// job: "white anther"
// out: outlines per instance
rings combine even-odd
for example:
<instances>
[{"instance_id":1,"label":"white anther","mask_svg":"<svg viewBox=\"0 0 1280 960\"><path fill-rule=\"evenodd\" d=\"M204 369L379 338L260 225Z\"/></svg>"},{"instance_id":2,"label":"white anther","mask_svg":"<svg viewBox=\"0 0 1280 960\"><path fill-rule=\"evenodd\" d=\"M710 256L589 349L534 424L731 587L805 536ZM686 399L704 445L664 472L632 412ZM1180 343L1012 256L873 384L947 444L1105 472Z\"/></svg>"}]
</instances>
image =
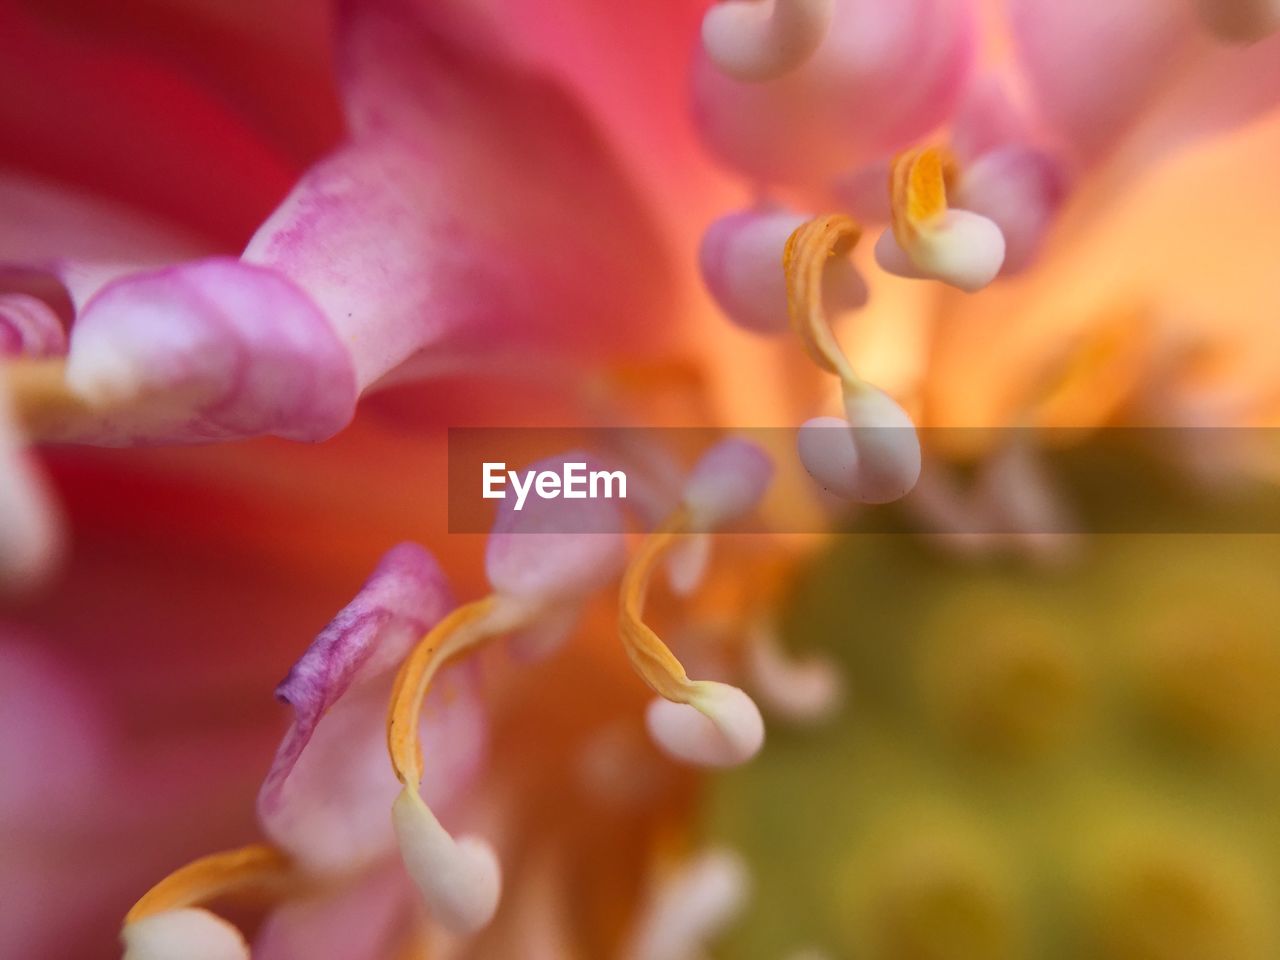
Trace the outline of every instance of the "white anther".
<instances>
[{"instance_id":1,"label":"white anther","mask_svg":"<svg viewBox=\"0 0 1280 960\"><path fill-rule=\"evenodd\" d=\"M405 787L393 804L393 821L405 866L435 918L450 931L462 934L474 933L484 927L492 918L497 909L501 888L501 868L492 847L480 838L469 836L454 839L443 827L415 790Z\"/></svg>"},{"instance_id":2,"label":"white anther","mask_svg":"<svg viewBox=\"0 0 1280 960\"><path fill-rule=\"evenodd\" d=\"M920 229L914 242L905 251L899 244L892 230L885 230L876 243L875 254L878 264L889 273L904 277L936 279L967 292L976 292L989 284L999 273L1005 258L1005 241L999 227L990 219L967 210L952 208L942 214L936 222Z\"/></svg>"},{"instance_id":3,"label":"white anther","mask_svg":"<svg viewBox=\"0 0 1280 960\"><path fill-rule=\"evenodd\" d=\"M158 913L126 925L121 934L125 950L123 960L250 960L249 948L240 932L231 924L207 910L196 908L181 908Z\"/></svg>"},{"instance_id":4,"label":"white anther","mask_svg":"<svg viewBox=\"0 0 1280 960\"><path fill-rule=\"evenodd\" d=\"M760 82L775 79L803 65L817 49L826 35L831 23L835 6L834 0L728 0L710 7L702 22L702 42L709 60L730 77L744 82Z\"/></svg>"},{"instance_id":5,"label":"white anther","mask_svg":"<svg viewBox=\"0 0 1280 960\"><path fill-rule=\"evenodd\" d=\"M660 697L651 701L646 712L646 723L652 739L673 758L697 765L711 767L727 767L742 763L754 756L763 744L764 734L763 720L754 701L740 689L727 684L711 681L699 681L694 684L698 691L689 703L677 703Z\"/></svg>"},{"instance_id":6,"label":"white anther","mask_svg":"<svg viewBox=\"0 0 1280 960\"><path fill-rule=\"evenodd\" d=\"M812 477L826 490L845 499L866 503L887 503L904 497L914 486L920 474L921 456L918 436L908 414L882 390L869 386L857 386L846 393L845 404L848 421L833 417L812 418L800 427L797 440L800 460Z\"/></svg>"}]
</instances>

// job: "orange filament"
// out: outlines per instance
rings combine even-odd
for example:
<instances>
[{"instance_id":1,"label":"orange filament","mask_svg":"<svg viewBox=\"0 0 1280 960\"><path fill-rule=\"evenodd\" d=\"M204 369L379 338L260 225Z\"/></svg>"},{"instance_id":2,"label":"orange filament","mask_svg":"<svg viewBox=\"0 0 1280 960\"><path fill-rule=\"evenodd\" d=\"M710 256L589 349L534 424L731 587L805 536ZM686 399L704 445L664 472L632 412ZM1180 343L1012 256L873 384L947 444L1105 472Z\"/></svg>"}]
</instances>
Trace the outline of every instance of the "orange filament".
<instances>
[{"instance_id":1,"label":"orange filament","mask_svg":"<svg viewBox=\"0 0 1280 960\"><path fill-rule=\"evenodd\" d=\"M157 883L137 901L124 918L126 925L172 910L195 906L229 894L251 892L273 895L292 881L293 873L289 858L281 851L267 844L254 844L248 846L199 858L173 872Z\"/></svg>"},{"instance_id":2,"label":"orange filament","mask_svg":"<svg viewBox=\"0 0 1280 960\"><path fill-rule=\"evenodd\" d=\"M436 673L450 661L492 635L494 630L482 623L491 617L498 603L498 597L490 596L458 607L440 621L425 635L402 665L395 679L387 719L387 743L393 769L402 784L416 790L423 773L419 717L428 688Z\"/></svg>"},{"instance_id":3,"label":"orange filament","mask_svg":"<svg viewBox=\"0 0 1280 960\"><path fill-rule=\"evenodd\" d=\"M689 513L683 507L674 513L660 527L647 537L632 559L623 577L620 592L619 632L629 659L637 673L654 692L665 699L680 703L687 703L695 691L683 665L643 619L643 613L652 574L662 556L680 534L688 532Z\"/></svg>"},{"instance_id":4,"label":"orange filament","mask_svg":"<svg viewBox=\"0 0 1280 960\"><path fill-rule=\"evenodd\" d=\"M945 214L947 210L947 189L954 181L956 174L956 164L949 151L939 147L912 148L897 155L892 162L889 184L893 233L900 246L905 250L912 245L920 229Z\"/></svg>"},{"instance_id":5,"label":"orange filament","mask_svg":"<svg viewBox=\"0 0 1280 960\"><path fill-rule=\"evenodd\" d=\"M784 248L783 263L787 286L788 304L792 327L809 355L820 368L836 375L848 386L861 383L832 333L823 301L823 280L828 261L833 257L849 255L860 239L862 231L856 220L841 214L830 214L818 217L803 224L790 235Z\"/></svg>"}]
</instances>

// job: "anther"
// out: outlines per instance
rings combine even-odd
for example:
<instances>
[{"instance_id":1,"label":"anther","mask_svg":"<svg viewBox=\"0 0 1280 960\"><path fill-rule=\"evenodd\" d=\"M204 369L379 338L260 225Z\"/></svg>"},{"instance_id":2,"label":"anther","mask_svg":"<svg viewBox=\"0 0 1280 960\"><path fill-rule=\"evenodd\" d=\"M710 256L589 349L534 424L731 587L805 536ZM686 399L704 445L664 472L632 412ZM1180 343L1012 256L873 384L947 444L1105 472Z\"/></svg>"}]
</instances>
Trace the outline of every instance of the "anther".
<instances>
[{"instance_id":1,"label":"anther","mask_svg":"<svg viewBox=\"0 0 1280 960\"><path fill-rule=\"evenodd\" d=\"M711 6L704 18L702 26L702 42L709 60L730 77L744 82L759 82L775 79L803 65L817 49L829 30L836 0L727 0Z\"/></svg>"}]
</instances>

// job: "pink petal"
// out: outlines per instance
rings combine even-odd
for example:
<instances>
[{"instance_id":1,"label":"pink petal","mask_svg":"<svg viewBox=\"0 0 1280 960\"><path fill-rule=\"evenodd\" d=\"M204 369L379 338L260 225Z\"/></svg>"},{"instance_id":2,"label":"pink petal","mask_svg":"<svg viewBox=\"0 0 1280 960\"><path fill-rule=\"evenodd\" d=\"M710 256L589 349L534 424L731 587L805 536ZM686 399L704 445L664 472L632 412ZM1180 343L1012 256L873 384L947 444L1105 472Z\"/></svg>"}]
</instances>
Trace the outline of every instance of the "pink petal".
<instances>
[{"instance_id":1,"label":"pink petal","mask_svg":"<svg viewBox=\"0 0 1280 960\"><path fill-rule=\"evenodd\" d=\"M1094 160L1114 143L1146 105L1172 69L1182 69L1180 45L1190 29L1190 4L1153 0L1081 0L1072 4L1055 0L1009 0L1010 26L1021 66L1043 118L1086 163Z\"/></svg>"},{"instance_id":2,"label":"pink petal","mask_svg":"<svg viewBox=\"0 0 1280 960\"><path fill-rule=\"evenodd\" d=\"M105 283L136 271L194 258L209 252L209 246L186 232L129 207L52 182L6 172L0 174L0 290L12 283L13 276L32 273L53 275L66 289L74 307L79 310Z\"/></svg>"},{"instance_id":3,"label":"pink petal","mask_svg":"<svg viewBox=\"0 0 1280 960\"><path fill-rule=\"evenodd\" d=\"M706 141L717 154L736 169L764 181L813 183L831 179L855 166L882 157L923 136L946 119L955 106L974 58L976 31L973 5L967 0L905 0L893 4L877 0L839 0L827 37L804 66L780 79L763 83L743 83L729 78L703 57L694 68L695 112Z\"/></svg>"},{"instance_id":4,"label":"pink petal","mask_svg":"<svg viewBox=\"0 0 1280 960\"><path fill-rule=\"evenodd\" d=\"M388 812L400 788L386 757L385 721L392 671L421 636L446 613L453 600L435 559L415 544L402 544L387 554L356 597L315 640L278 689L277 697L294 707L294 722L283 740L259 794L258 811L265 833L311 868L319 872L347 871L389 853L396 846ZM474 688L474 670L456 667L443 673L429 694L423 715L423 749L428 758L425 790L432 803L445 805L470 777L482 751L485 723Z\"/></svg>"},{"instance_id":5,"label":"pink petal","mask_svg":"<svg viewBox=\"0 0 1280 960\"><path fill-rule=\"evenodd\" d=\"M286 902L268 916L253 945L253 960L381 960L395 948L397 927L407 928L408 888L402 871L395 867L379 869L353 883L322 891L311 896Z\"/></svg>"},{"instance_id":6,"label":"pink petal","mask_svg":"<svg viewBox=\"0 0 1280 960\"><path fill-rule=\"evenodd\" d=\"M541 499L531 490L521 510L515 510L516 499L511 493L499 503L494 525L487 544L485 559L487 577L494 590L507 596L537 601L578 598L603 586L620 574L626 559L623 517L615 499ZM559 474L566 463L582 463L587 471L605 469L585 453L576 451L539 461L520 471L521 475L546 470Z\"/></svg>"},{"instance_id":7,"label":"pink petal","mask_svg":"<svg viewBox=\"0 0 1280 960\"><path fill-rule=\"evenodd\" d=\"M106 285L87 305L72 330L67 375L70 388L99 405L121 404L119 413L104 413L101 422L75 428L84 434L68 437L112 445L165 442L209 442L269 433L293 439L316 440L331 436L348 422L354 411L355 387L348 354L310 300L287 280L272 272L231 260L211 259L126 277ZM135 397L155 398L139 404Z\"/></svg>"},{"instance_id":8,"label":"pink petal","mask_svg":"<svg viewBox=\"0 0 1280 960\"><path fill-rule=\"evenodd\" d=\"M543 79L481 55L396 0L377 0L352 6L342 27L342 71L353 140L312 170L254 237L244 258L279 270L313 295L351 351L361 389L421 353L431 365L557 348L589 353L654 339L652 317L663 315L662 249L639 203L598 136L563 92Z\"/></svg>"},{"instance_id":9,"label":"pink petal","mask_svg":"<svg viewBox=\"0 0 1280 960\"><path fill-rule=\"evenodd\" d=\"M420 638L454 606L454 600L445 575L433 556L417 544L403 543L388 551L355 597L316 638L275 692L278 699L294 707L303 734L313 728L325 711L356 682L368 680L396 667Z\"/></svg>"}]
</instances>

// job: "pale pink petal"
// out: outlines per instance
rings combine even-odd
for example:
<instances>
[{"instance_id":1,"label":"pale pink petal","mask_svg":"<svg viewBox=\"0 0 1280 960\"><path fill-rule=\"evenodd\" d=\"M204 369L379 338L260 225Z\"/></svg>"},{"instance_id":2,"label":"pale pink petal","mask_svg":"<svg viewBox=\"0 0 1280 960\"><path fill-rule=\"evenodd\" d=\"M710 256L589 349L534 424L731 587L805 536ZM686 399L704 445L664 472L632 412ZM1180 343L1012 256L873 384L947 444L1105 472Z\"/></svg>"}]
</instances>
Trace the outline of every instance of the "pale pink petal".
<instances>
[{"instance_id":1,"label":"pale pink petal","mask_svg":"<svg viewBox=\"0 0 1280 960\"><path fill-rule=\"evenodd\" d=\"M683 501L690 514L690 524L695 530L707 531L732 523L756 507L765 494L773 477L774 467L767 453L758 445L744 439L731 437L716 444L700 457L690 473L683 490Z\"/></svg>"},{"instance_id":2,"label":"pale pink petal","mask_svg":"<svg viewBox=\"0 0 1280 960\"><path fill-rule=\"evenodd\" d=\"M987 152L1014 143L1031 143L1036 137L1035 125L1022 105L1015 101L1009 91L1010 82L1003 74L988 72L975 78L952 120L949 137L949 147L962 168Z\"/></svg>"},{"instance_id":3,"label":"pale pink petal","mask_svg":"<svg viewBox=\"0 0 1280 960\"><path fill-rule=\"evenodd\" d=\"M314 297L352 353L359 386L365 388L415 356L425 366L517 355L533 350L590 353L655 339L653 317L663 316L662 248L628 184L597 134L562 90L537 76L481 54L470 41L452 37L442 11L418 12L396 0L349 4L340 32L342 70L352 141L310 171L249 244L244 258L281 271Z\"/></svg>"},{"instance_id":4,"label":"pale pink petal","mask_svg":"<svg viewBox=\"0 0 1280 960\"><path fill-rule=\"evenodd\" d=\"M315 640L277 691L278 698L294 707L294 721L281 744L258 798L258 814L266 834L316 872L336 872L354 869L394 850L395 841L386 812L400 788L386 757L384 726L393 670L413 646L448 609L452 598L437 563L421 547L404 543L388 553L358 595ZM474 671L466 666L444 671L428 697L421 722L424 750L430 758L424 786L433 803L446 805L474 771L483 747L485 724L474 686Z\"/></svg>"},{"instance_id":5,"label":"pale pink petal","mask_svg":"<svg viewBox=\"0 0 1280 960\"><path fill-rule=\"evenodd\" d=\"M875 0L838 0L831 28L813 56L800 68L777 80L748 84L730 78L703 56L694 67L695 116L710 147L734 168L763 181L822 183L860 164L891 154L941 124L954 109L974 59L976 30L973 6L968 0L905 0L891 4Z\"/></svg>"},{"instance_id":6,"label":"pale pink petal","mask_svg":"<svg viewBox=\"0 0 1280 960\"><path fill-rule=\"evenodd\" d=\"M1154 0L1080 0L1071 4L1053 0L1009 0L1010 25L1020 63L1041 116L1085 163L1098 159L1126 129L1159 90L1171 71L1184 68L1182 45L1191 28L1191 4Z\"/></svg>"},{"instance_id":7,"label":"pale pink petal","mask_svg":"<svg viewBox=\"0 0 1280 960\"><path fill-rule=\"evenodd\" d=\"M186 260L209 253L209 246L188 233L117 203L57 184L8 172L0 172L0 289L6 272L33 271L53 275L64 285L75 308L80 309L106 282L142 269Z\"/></svg>"},{"instance_id":8,"label":"pale pink petal","mask_svg":"<svg viewBox=\"0 0 1280 960\"><path fill-rule=\"evenodd\" d=\"M269 433L293 439L318 440L332 435L347 423L354 412L355 386L348 353L308 297L287 280L270 271L229 260L211 259L129 276L109 283L90 300L72 329L67 372L69 387L104 411L96 421L72 424L67 438L111 445L168 442L211 442Z\"/></svg>"},{"instance_id":9,"label":"pale pink petal","mask_svg":"<svg viewBox=\"0 0 1280 960\"><path fill-rule=\"evenodd\" d=\"M577 499L543 499L531 488L521 510L512 491L500 502L485 554L486 574L494 590L509 597L533 601L562 601L580 597L604 586L620 574L626 559L623 517L616 500L601 497ZM586 472L605 469L586 453L572 452L536 462L518 472L524 479L543 471L561 474L566 464L580 464Z\"/></svg>"},{"instance_id":10,"label":"pale pink petal","mask_svg":"<svg viewBox=\"0 0 1280 960\"><path fill-rule=\"evenodd\" d=\"M714 222L704 234L699 256L702 275L708 289L730 320L747 329L764 334L784 334L789 328L786 282L782 264L783 252L787 239L808 218L785 210L757 210L730 214ZM866 303L868 289L850 259L840 258L824 274L824 301L832 311L857 309ZM884 193L884 182L880 181L880 192Z\"/></svg>"},{"instance_id":11,"label":"pale pink petal","mask_svg":"<svg viewBox=\"0 0 1280 960\"><path fill-rule=\"evenodd\" d=\"M310 896L290 900L270 913L253 943L253 960L381 960L397 947L396 935L408 927L408 892L403 873L397 866L380 868L351 883L320 891Z\"/></svg>"}]
</instances>

